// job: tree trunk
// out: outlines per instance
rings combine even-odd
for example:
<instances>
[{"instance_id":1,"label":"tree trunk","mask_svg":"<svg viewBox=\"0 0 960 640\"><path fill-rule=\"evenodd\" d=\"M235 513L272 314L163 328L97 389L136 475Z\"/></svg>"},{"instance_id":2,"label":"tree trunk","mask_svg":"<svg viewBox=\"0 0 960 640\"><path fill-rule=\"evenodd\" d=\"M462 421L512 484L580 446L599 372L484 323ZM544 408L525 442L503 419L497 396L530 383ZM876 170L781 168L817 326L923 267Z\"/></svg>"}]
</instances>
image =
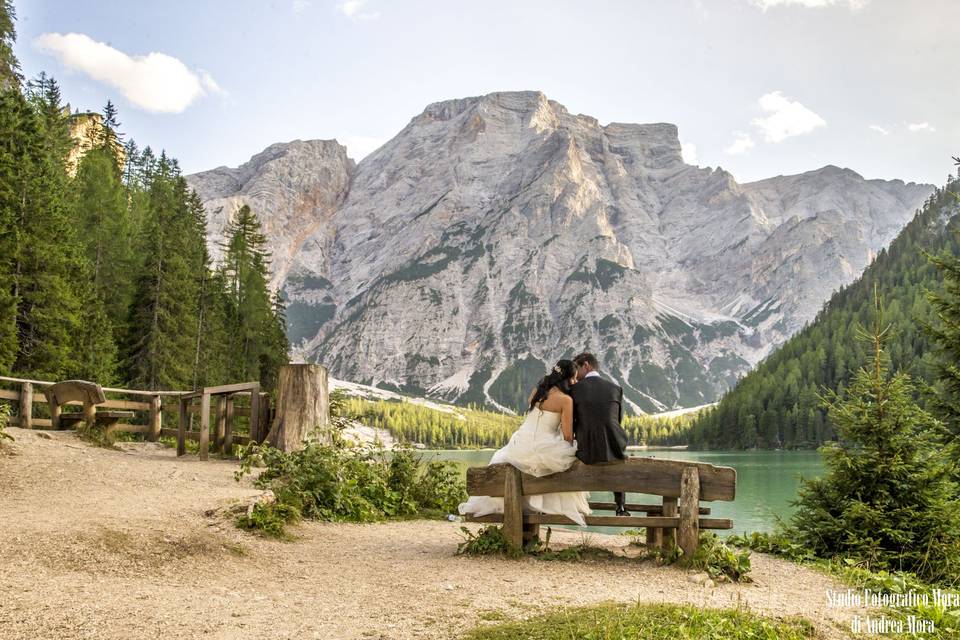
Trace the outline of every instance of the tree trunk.
<instances>
[{"instance_id":1,"label":"tree trunk","mask_svg":"<svg viewBox=\"0 0 960 640\"><path fill-rule=\"evenodd\" d=\"M287 452L301 448L305 438L316 429L320 429L324 440L329 442L329 434L322 434L328 427L329 415L328 373L325 367L312 364L290 364L280 368L276 394L275 417L265 441L274 447Z\"/></svg>"}]
</instances>

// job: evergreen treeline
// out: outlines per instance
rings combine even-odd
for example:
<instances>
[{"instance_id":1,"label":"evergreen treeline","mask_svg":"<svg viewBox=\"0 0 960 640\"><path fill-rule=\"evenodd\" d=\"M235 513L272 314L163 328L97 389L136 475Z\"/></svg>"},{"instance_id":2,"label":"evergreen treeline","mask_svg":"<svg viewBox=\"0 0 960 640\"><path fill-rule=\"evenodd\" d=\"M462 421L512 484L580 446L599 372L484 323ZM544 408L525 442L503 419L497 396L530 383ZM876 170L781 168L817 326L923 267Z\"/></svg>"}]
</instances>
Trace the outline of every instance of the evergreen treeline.
<instances>
[{"instance_id":1,"label":"evergreen treeline","mask_svg":"<svg viewBox=\"0 0 960 640\"><path fill-rule=\"evenodd\" d=\"M24 84L11 48L15 37L12 3L0 2L0 374L53 380L80 378L147 389L189 389L201 386L258 379L269 389L288 354L283 307L267 288L269 257L256 215L245 207L228 230L223 265L213 266L206 244L206 219L200 198L188 188L175 159L123 140L115 108L109 101L101 117L93 117L94 140L71 176L67 161L75 146L70 129L78 119L91 120L90 114L71 115L53 78L43 75Z\"/></svg>"},{"instance_id":2,"label":"evergreen treeline","mask_svg":"<svg viewBox=\"0 0 960 640\"><path fill-rule=\"evenodd\" d=\"M835 429L826 418L826 409L820 403L819 394L825 389L842 393L860 364L869 358L864 343L854 338L858 326L870 326L875 292L886 302L885 318L893 327L885 346L893 369L909 372L921 388L936 377L930 336L924 327L934 317L926 292L939 289L942 275L926 254L942 252L960 256L960 241L954 231L958 203L952 193L958 190L958 179L950 178L945 188L937 189L889 247L882 250L858 280L836 292L811 322L738 382L715 407L702 413L692 426L687 439L693 448L811 448L836 438ZM915 400L926 406L926 396L914 390Z\"/></svg>"},{"instance_id":3,"label":"evergreen treeline","mask_svg":"<svg viewBox=\"0 0 960 640\"><path fill-rule=\"evenodd\" d=\"M398 440L423 444L431 448L463 448L500 447L505 445L524 417L488 411L472 406L466 409L459 407L448 411L410 402L374 401L353 397L343 399L343 414L365 425L387 430ZM670 445L680 444L692 416L687 415L667 419L644 416L627 416L624 425L630 444Z\"/></svg>"}]
</instances>

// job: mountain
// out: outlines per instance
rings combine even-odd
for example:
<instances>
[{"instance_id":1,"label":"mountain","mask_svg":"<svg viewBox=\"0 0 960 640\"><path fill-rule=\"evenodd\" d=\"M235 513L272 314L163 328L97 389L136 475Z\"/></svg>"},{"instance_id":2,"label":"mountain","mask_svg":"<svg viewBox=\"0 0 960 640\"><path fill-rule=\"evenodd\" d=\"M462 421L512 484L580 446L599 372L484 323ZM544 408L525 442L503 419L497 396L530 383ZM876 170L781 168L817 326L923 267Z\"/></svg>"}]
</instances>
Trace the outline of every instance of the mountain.
<instances>
[{"instance_id":1,"label":"mountain","mask_svg":"<svg viewBox=\"0 0 960 640\"><path fill-rule=\"evenodd\" d=\"M930 262L925 253L960 255L960 237L957 233L960 205L953 193L960 189L960 179L954 179L943 189L938 189L923 208L857 280L832 295L810 324L786 342L737 383L715 408L705 413L692 424L689 440L695 448L750 448L811 447L833 438L834 434L817 397L824 389L841 390L869 357L870 346L857 339L857 328L873 326L875 296L879 294L884 310L884 322L891 325L886 349L894 370L901 369L928 383L935 383L934 349L922 326L936 319L925 293L941 289L941 274ZM923 394L917 399L924 405L927 399Z\"/></svg>"},{"instance_id":2,"label":"mountain","mask_svg":"<svg viewBox=\"0 0 960 640\"><path fill-rule=\"evenodd\" d=\"M865 179L849 169L828 166L812 172L739 185L727 171L693 166L682 161L677 128L671 124L600 124L593 117L572 114L539 92L508 92L431 104L388 143L354 166L333 140L273 145L237 170L224 168L187 177L206 203L214 239L227 216L244 201L264 220L274 254L274 283L287 297L289 334L306 358L327 364L337 377L451 401L520 408L531 384L554 359L593 349L636 410L653 412L710 402L809 320L832 291L852 280L897 233L932 190L931 185Z\"/></svg>"}]
</instances>

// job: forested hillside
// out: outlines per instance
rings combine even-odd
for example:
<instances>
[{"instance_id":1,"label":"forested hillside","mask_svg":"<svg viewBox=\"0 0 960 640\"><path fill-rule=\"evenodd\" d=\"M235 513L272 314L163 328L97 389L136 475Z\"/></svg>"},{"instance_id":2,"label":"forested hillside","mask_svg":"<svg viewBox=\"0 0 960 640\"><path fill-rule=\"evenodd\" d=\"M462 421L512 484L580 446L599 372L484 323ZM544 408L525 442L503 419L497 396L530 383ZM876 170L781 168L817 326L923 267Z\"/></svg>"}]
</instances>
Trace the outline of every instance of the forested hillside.
<instances>
[{"instance_id":1,"label":"forested hillside","mask_svg":"<svg viewBox=\"0 0 960 640\"><path fill-rule=\"evenodd\" d=\"M257 217L247 208L228 229L224 263L212 265L205 241L205 213L199 198L187 186L175 159L124 139L115 107L109 101L101 116L71 113L55 80L43 74L24 82L11 49L15 38L12 4L4 1L0 5L0 374L53 380L79 378L151 389L185 389L231 381L261 379L269 388L278 367L288 359L282 306L267 293L268 257ZM71 131L81 122L88 136L86 152L79 156ZM67 168L78 157L75 174Z\"/></svg>"},{"instance_id":2,"label":"forested hillside","mask_svg":"<svg viewBox=\"0 0 960 640\"><path fill-rule=\"evenodd\" d=\"M834 438L834 430L826 420L818 395L824 388L841 391L867 357L867 345L854 338L858 325L869 326L875 294L879 295L893 330L886 347L894 370L903 369L918 379L932 383L936 375L930 339L923 326L933 316L926 292L940 289L941 273L930 261L927 254L960 255L960 243L956 230L958 178L951 178L945 187L937 190L887 249L882 250L858 280L834 293L813 321L745 376L714 408L701 414L692 426L688 441L695 448L809 448ZM923 395L917 399L922 405L927 400Z\"/></svg>"}]
</instances>

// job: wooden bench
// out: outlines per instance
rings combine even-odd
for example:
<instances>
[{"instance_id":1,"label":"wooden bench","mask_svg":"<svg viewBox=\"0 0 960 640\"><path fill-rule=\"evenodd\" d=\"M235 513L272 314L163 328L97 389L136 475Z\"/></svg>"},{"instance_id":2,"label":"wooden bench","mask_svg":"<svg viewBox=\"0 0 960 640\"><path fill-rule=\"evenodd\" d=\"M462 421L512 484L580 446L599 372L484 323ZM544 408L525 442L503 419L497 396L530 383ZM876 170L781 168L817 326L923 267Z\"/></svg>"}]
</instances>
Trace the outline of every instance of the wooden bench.
<instances>
[{"instance_id":1,"label":"wooden bench","mask_svg":"<svg viewBox=\"0 0 960 640\"><path fill-rule=\"evenodd\" d=\"M472 467L467 470L467 490L470 495L504 497L504 513L468 518L472 522L502 523L505 536L512 544L519 546L528 538L538 535L539 526L546 524L577 524L564 516L545 514L524 514L522 496L567 491L621 491L662 496L662 505L628 504L627 509L632 512L645 512L645 516L590 515L584 518L588 526L646 527L648 543L670 549L676 544L689 556L697 549L700 529L732 529L733 524L731 519L699 517L709 514L709 508L700 507L699 501L732 501L735 497L736 469L697 462L652 458L631 458L613 463L585 465L577 461L569 470L543 477L528 476L507 463L483 467ZM594 502L590 508L600 510L613 509L614 504Z\"/></svg>"},{"instance_id":2,"label":"wooden bench","mask_svg":"<svg viewBox=\"0 0 960 640\"><path fill-rule=\"evenodd\" d=\"M105 403L106 399L102 387L96 383L80 380L68 380L53 385L44 390L50 408L51 420L51 428L57 430L74 426L83 421L88 429L96 425L104 426L107 432L122 419L134 417L134 411L97 411L96 406ZM77 413L63 413L62 406L72 402L78 402L82 404L82 411Z\"/></svg>"}]
</instances>

